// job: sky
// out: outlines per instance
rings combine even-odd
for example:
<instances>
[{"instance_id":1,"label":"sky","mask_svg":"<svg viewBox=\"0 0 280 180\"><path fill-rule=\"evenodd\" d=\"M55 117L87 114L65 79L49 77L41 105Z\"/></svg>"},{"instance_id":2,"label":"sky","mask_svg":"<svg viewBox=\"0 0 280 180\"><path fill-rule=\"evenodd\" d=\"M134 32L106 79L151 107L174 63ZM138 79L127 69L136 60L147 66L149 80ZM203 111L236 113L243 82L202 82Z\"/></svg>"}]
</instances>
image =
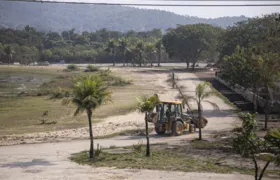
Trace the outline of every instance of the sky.
<instances>
[{"instance_id":1,"label":"sky","mask_svg":"<svg viewBox=\"0 0 280 180\"><path fill-rule=\"evenodd\" d=\"M280 6L270 7L272 6L264 7L158 7L160 6L148 7L142 6L138 8L155 9L168 11L173 12L177 14L183 15L196 16L206 18L214 18L226 16L238 16L243 15L248 17L261 16L265 14L273 13L277 12L280 13ZM146 3L144 4L150 3L159 4L157 3L166 4L280 4L280 0L276 1L256 1L252 2L240 1L235 1L235 2L228 0L216 2L210 1L199 1L201 2L189 1L187 2L182 0L175 2L173 2L177 0L161 1L163 0L105 0L54 0L56 1L89 2L96 2L119 3ZM48 0L46 1L52 1Z\"/></svg>"}]
</instances>

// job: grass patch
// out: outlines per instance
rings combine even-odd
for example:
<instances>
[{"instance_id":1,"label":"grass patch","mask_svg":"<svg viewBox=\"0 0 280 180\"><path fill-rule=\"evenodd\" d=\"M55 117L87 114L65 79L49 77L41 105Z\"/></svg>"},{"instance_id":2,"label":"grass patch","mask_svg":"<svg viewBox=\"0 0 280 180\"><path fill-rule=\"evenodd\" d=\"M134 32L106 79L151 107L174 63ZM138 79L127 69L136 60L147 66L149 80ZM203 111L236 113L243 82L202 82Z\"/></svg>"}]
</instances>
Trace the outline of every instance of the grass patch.
<instances>
[{"instance_id":1,"label":"grass patch","mask_svg":"<svg viewBox=\"0 0 280 180\"><path fill-rule=\"evenodd\" d=\"M61 105L61 100L52 100L48 97L40 96L39 97L25 96L20 97L14 96L16 97L0 97L0 112L1 116L0 121L0 135L18 134L27 133L59 130L75 128L82 127L86 127L88 123L86 114L84 113L78 116L73 116L76 107L72 106L66 107ZM114 104L108 104L101 107L94 112L93 119L94 123L98 122L102 119L109 116L120 115L125 114L129 112L136 107L137 103L135 97L128 95L126 100L121 100L118 93L113 94ZM42 118L42 114L44 111L48 111L48 123L53 121L57 122L56 124L46 125L40 125Z\"/></svg>"},{"instance_id":2,"label":"grass patch","mask_svg":"<svg viewBox=\"0 0 280 180\"><path fill-rule=\"evenodd\" d=\"M90 161L88 151L84 151L77 153L71 155L70 160L83 165L89 165L95 167L114 167L122 169L132 168L137 169L165 170L170 171L195 172L227 173L237 173L254 175L254 171L253 166L240 166L240 160L232 159L237 164L231 164L233 163L226 164L221 156L214 155L209 155L209 151L214 151L220 155L222 152L218 148L224 145L222 142L195 141L191 141L191 150L184 145L178 145L171 148L166 144L155 144L151 145L151 157L145 157L145 142L141 145L136 145L120 148L115 146L111 146L107 149L104 149L94 161ZM274 168L275 169L268 169L265 175L274 175L279 177L279 170ZM120 154L110 153L115 151L111 149L116 149L118 153L123 148L125 153ZM227 156L231 154L227 154Z\"/></svg>"},{"instance_id":3,"label":"grass patch","mask_svg":"<svg viewBox=\"0 0 280 180\"><path fill-rule=\"evenodd\" d=\"M132 136L133 135L138 136L145 135L142 133L145 133L145 129L134 129L130 130L126 130L115 133L102 136L95 137L95 139L106 139L118 136L128 135ZM148 130L150 134L154 129L155 128L150 128Z\"/></svg>"},{"instance_id":4,"label":"grass patch","mask_svg":"<svg viewBox=\"0 0 280 180\"><path fill-rule=\"evenodd\" d=\"M222 150L225 145L230 145L227 143L225 144L225 142L215 141L216 142L211 142L200 140L194 140L191 142L191 146L195 149L206 150L211 150L209 151L216 149Z\"/></svg>"},{"instance_id":5,"label":"grass patch","mask_svg":"<svg viewBox=\"0 0 280 180\"><path fill-rule=\"evenodd\" d=\"M253 173L252 169L236 168L225 166L216 165L215 163L216 161L210 158L202 160L195 158L191 156L175 154L172 150L166 149L161 149L151 148L151 157L145 157L145 146L139 151L135 151L131 153L123 154L112 154L107 152L103 152L93 161L89 161L88 155L88 151L84 151L79 153L73 154L70 158L71 160L80 164L84 164L91 165L95 167L105 167L128 168L142 169L163 170L173 171L194 172L203 172L226 173L230 173L237 172L247 174L251 174ZM133 147L126 147L133 150Z\"/></svg>"},{"instance_id":6,"label":"grass patch","mask_svg":"<svg viewBox=\"0 0 280 180\"><path fill-rule=\"evenodd\" d=\"M62 106L60 101L48 100L48 97L0 97L0 112L1 116L0 121L0 135L16 134L36 132L49 131L67 129L71 128L82 127L87 124L87 119L86 115L77 116L75 117L73 116L74 108L73 106L67 107ZM47 121L50 122L54 121L58 123L49 125L40 125L42 120L42 115L44 111L48 111ZM97 123L98 118L93 120Z\"/></svg>"},{"instance_id":7,"label":"grass patch","mask_svg":"<svg viewBox=\"0 0 280 180\"><path fill-rule=\"evenodd\" d=\"M121 81L127 81L120 76L116 75L119 72L113 73L109 70L100 70L94 73L90 72L86 73L79 71L67 72L63 72L63 66L57 66L53 67L49 66L40 67L36 66L32 67L4 66L0 66L0 84L2 85L0 88L0 125L0 135L6 135L28 133L48 131L52 131L83 127L87 127L88 125L86 113L75 117L73 115L75 110L74 106L65 107L61 105L61 100L56 98L61 98L71 91L73 77L79 76L85 74L98 74L109 84L113 85L109 87L112 92L113 103L107 104L99 108L94 112L93 116L95 123L106 117L126 114L137 108L137 101L135 97L147 95L154 93L146 89L145 85L134 85L130 82L118 82ZM40 125L43 111L48 111L48 122L57 122L56 124ZM16 89L22 85L26 86L26 89ZM136 81L138 76L135 76Z\"/></svg>"}]
</instances>

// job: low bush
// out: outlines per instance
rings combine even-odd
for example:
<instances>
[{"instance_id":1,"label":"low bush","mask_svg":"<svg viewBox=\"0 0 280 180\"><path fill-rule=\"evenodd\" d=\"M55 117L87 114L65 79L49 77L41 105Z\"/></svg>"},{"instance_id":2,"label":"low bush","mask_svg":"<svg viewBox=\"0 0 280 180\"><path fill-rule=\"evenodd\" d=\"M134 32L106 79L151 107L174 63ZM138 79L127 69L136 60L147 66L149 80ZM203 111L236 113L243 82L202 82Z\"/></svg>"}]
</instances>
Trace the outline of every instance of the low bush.
<instances>
[{"instance_id":1,"label":"low bush","mask_svg":"<svg viewBox=\"0 0 280 180\"><path fill-rule=\"evenodd\" d=\"M67 64L67 69L64 71L78 71L79 69L80 68L76 65L72 64L68 65Z\"/></svg>"},{"instance_id":2,"label":"low bush","mask_svg":"<svg viewBox=\"0 0 280 180\"><path fill-rule=\"evenodd\" d=\"M141 152L143 146L143 142L141 141L140 140L137 144L133 144L133 147L135 151L140 152Z\"/></svg>"},{"instance_id":3,"label":"low bush","mask_svg":"<svg viewBox=\"0 0 280 180\"><path fill-rule=\"evenodd\" d=\"M92 65L88 65L86 68L85 72L95 72L99 70L98 68Z\"/></svg>"},{"instance_id":4,"label":"low bush","mask_svg":"<svg viewBox=\"0 0 280 180\"><path fill-rule=\"evenodd\" d=\"M67 91L60 89L62 88L57 88L57 89L49 93L51 94L50 99L60 99L65 97L69 97L70 93Z\"/></svg>"}]
</instances>

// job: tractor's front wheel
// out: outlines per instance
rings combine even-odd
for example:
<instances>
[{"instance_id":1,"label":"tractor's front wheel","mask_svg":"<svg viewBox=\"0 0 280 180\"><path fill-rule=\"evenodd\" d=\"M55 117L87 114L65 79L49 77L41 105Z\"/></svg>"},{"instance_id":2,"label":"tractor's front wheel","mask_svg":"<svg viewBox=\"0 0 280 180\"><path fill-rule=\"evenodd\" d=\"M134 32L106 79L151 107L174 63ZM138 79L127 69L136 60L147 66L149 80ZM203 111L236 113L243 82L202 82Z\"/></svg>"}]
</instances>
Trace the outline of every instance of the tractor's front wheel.
<instances>
[{"instance_id":1,"label":"tractor's front wheel","mask_svg":"<svg viewBox=\"0 0 280 180\"><path fill-rule=\"evenodd\" d=\"M175 121L177 122L173 123L172 128L172 134L176 136L179 136L183 134L184 126L182 122L180 121Z\"/></svg>"},{"instance_id":2,"label":"tractor's front wheel","mask_svg":"<svg viewBox=\"0 0 280 180\"><path fill-rule=\"evenodd\" d=\"M159 127L155 127L155 130L157 134L161 135L165 134L166 130L162 128L162 129Z\"/></svg>"}]
</instances>

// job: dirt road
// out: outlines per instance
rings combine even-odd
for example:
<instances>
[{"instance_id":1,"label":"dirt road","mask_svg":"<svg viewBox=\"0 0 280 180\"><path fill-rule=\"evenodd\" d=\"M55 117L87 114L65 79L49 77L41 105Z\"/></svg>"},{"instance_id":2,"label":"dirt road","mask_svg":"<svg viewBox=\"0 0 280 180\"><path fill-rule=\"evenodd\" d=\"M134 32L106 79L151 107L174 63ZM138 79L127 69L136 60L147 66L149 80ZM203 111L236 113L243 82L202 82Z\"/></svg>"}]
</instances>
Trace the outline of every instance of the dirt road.
<instances>
[{"instance_id":1,"label":"dirt road","mask_svg":"<svg viewBox=\"0 0 280 180\"><path fill-rule=\"evenodd\" d=\"M68 180L84 179L105 180L134 180L151 179L155 180L160 179L166 179L206 180L213 179L218 180L222 180L226 179L231 180L247 180L253 178L247 175L233 174L198 173L192 172L192 173L146 170L125 169L103 168L95 168L88 166L82 166L68 160L68 157L73 153L88 149L89 144L89 140L80 140L77 141L54 143L32 144L0 147L0 179L7 180L14 180L18 179L25 180L40 180L42 179L47 180L51 179ZM139 140L143 140L143 137L135 137L127 136L125 137L118 137L110 139L97 140L94 142L99 144L104 147L108 147L112 145L125 146L137 143ZM151 142L155 143L164 142L179 142L183 139L192 139L198 135L195 134L191 135L186 135L178 137L167 137L159 138L156 136L152 135Z\"/></svg>"}]
</instances>

